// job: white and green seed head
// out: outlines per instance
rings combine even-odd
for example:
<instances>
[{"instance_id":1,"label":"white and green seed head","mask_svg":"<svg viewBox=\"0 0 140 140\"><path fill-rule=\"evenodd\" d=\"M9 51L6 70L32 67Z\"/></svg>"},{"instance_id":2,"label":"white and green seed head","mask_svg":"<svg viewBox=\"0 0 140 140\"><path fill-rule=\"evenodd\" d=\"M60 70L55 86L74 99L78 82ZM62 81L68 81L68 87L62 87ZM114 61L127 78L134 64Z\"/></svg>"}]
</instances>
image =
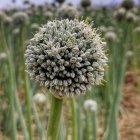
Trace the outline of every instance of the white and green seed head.
<instances>
[{"instance_id":1,"label":"white and green seed head","mask_svg":"<svg viewBox=\"0 0 140 140\"><path fill-rule=\"evenodd\" d=\"M16 26L20 27L25 26L29 24L29 18L27 14L23 12L17 12L12 15L13 26L18 27Z\"/></svg>"},{"instance_id":2,"label":"white and green seed head","mask_svg":"<svg viewBox=\"0 0 140 140\"><path fill-rule=\"evenodd\" d=\"M42 93L36 93L33 98L33 102L34 100L35 104L40 105L44 105L46 102L46 96Z\"/></svg>"},{"instance_id":3,"label":"white and green seed head","mask_svg":"<svg viewBox=\"0 0 140 140\"><path fill-rule=\"evenodd\" d=\"M87 100L85 100L84 105L85 110L95 112L97 111L97 102L95 100L89 99Z\"/></svg>"},{"instance_id":4,"label":"white and green seed head","mask_svg":"<svg viewBox=\"0 0 140 140\"><path fill-rule=\"evenodd\" d=\"M99 34L97 34L95 29L88 24L83 21L74 20L70 20L66 19L67 20L60 20L50 21L45 25L39 29L39 32L35 34L33 38L31 39L29 44L25 53L26 61L27 71L31 79L32 79L44 86L48 89L51 93L60 98L67 96L74 96L84 94L92 85L96 85L100 84L103 79L104 73L104 68L107 63L107 59L104 48L104 44Z\"/></svg>"},{"instance_id":5,"label":"white and green seed head","mask_svg":"<svg viewBox=\"0 0 140 140\"><path fill-rule=\"evenodd\" d=\"M57 18L65 19L69 18L67 19L74 19L74 18L79 16L79 13L77 9L76 8L76 7L68 5L61 5L63 6L59 7L56 14Z\"/></svg>"}]
</instances>

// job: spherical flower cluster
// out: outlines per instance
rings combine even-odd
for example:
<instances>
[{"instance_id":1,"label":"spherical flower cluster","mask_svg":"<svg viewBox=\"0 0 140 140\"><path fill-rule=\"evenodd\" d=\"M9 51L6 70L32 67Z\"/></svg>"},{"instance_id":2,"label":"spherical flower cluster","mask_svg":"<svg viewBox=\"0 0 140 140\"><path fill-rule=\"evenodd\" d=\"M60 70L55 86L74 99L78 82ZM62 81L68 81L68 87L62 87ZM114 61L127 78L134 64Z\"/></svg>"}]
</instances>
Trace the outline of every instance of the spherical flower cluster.
<instances>
[{"instance_id":1,"label":"spherical flower cluster","mask_svg":"<svg viewBox=\"0 0 140 140\"><path fill-rule=\"evenodd\" d=\"M130 10L135 14L138 14L139 10L138 11L138 7L134 7Z\"/></svg>"},{"instance_id":2,"label":"spherical flower cluster","mask_svg":"<svg viewBox=\"0 0 140 140\"><path fill-rule=\"evenodd\" d=\"M0 53L0 62L7 59L7 54L3 52L4 53Z\"/></svg>"},{"instance_id":3,"label":"spherical flower cluster","mask_svg":"<svg viewBox=\"0 0 140 140\"><path fill-rule=\"evenodd\" d=\"M126 16L126 20L129 22L135 22L136 20L136 15L135 14L131 12L127 12Z\"/></svg>"},{"instance_id":4,"label":"spherical flower cluster","mask_svg":"<svg viewBox=\"0 0 140 140\"><path fill-rule=\"evenodd\" d=\"M10 26L12 23L12 18L9 16L5 16L3 20L4 25L6 26Z\"/></svg>"},{"instance_id":5,"label":"spherical flower cluster","mask_svg":"<svg viewBox=\"0 0 140 140\"><path fill-rule=\"evenodd\" d=\"M119 21L120 21L124 19L126 13L126 9L124 8L119 8L116 12L115 10L114 17Z\"/></svg>"},{"instance_id":6,"label":"spherical flower cluster","mask_svg":"<svg viewBox=\"0 0 140 140\"><path fill-rule=\"evenodd\" d=\"M56 14L58 18L65 19L69 18L67 19L74 19L77 15L78 17L79 13L77 9L75 8L77 7L66 5L62 5L64 6L61 6L58 10Z\"/></svg>"},{"instance_id":7,"label":"spherical flower cluster","mask_svg":"<svg viewBox=\"0 0 140 140\"><path fill-rule=\"evenodd\" d=\"M87 89L91 87L91 85L95 84L99 85L104 75L104 67L107 63L107 59L104 48L104 43L100 37L92 27L83 21L74 20L70 20L66 19L67 20L61 20L49 21L47 24L40 28L39 32L35 34L33 38L30 40L30 44L27 47L26 54L25 52L27 71L32 80L33 79L46 87L51 93L60 98L67 96L72 96L79 95L85 93Z\"/></svg>"},{"instance_id":8,"label":"spherical flower cluster","mask_svg":"<svg viewBox=\"0 0 140 140\"><path fill-rule=\"evenodd\" d=\"M30 0L24 0L23 3L25 5L29 5L30 4Z\"/></svg>"},{"instance_id":9,"label":"spherical flower cluster","mask_svg":"<svg viewBox=\"0 0 140 140\"><path fill-rule=\"evenodd\" d=\"M139 35L140 35L140 26L136 27L133 31L135 33Z\"/></svg>"},{"instance_id":10,"label":"spherical flower cluster","mask_svg":"<svg viewBox=\"0 0 140 140\"><path fill-rule=\"evenodd\" d=\"M97 102L95 100L89 99L85 101L84 104L84 108L87 110L91 111L96 112L97 108Z\"/></svg>"},{"instance_id":11,"label":"spherical flower cluster","mask_svg":"<svg viewBox=\"0 0 140 140\"><path fill-rule=\"evenodd\" d=\"M40 105L47 103L46 102L46 96L42 93L36 93L33 98L33 99L35 103L35 104Z\"/></svg>"},{"instance_id":12,"label":"spherical flower cluster","mask_svg":"<svg viewBox=\"0 0 140 140\"><path fill-rule=\"evenodd\" d=\"M31 29L36 30L40 29L39 28L39 25L36 23L32 23L31 25Z\"/></svg>"},{"instance_id":13,"label":"spherical flower cluster","mask_svg":"<svg viewBox=\"0 0 140 140\"><path fill-rule=\"evenodd\" d=\"M115 32L111 31L109 31L105 33L105 39L109 42L113 42L117 40L117 36Z\"/></svg>"},{"instance_id":14,"label":"spherical flower cluster","mask_svg":"<svg viewBox=\"0 0 140 140\"><path fill-rule=\"evenodd\" d=\"M12 0L12 3L16 3L16 0Z\"/></svg>"},{"instance_id":15,"label":"spherical flower cluster","mask_svg":"<svg viewBox=\"0 0 140 140\"><path fill-rule=\"evenodd\" d=\"M45 19L50 20L52 20L54 18L53 15L54 17L53 12L47 11L46 11L44 14Z\"/></svg>"},{"instance_id":16,"label":"spherical flower cluster","mask_svg":"<svg viewBox=\"0 0 140 140\"><path fill-rule=\"evenodd\" d=\"M123 7L128 10L134 7L134 1L132 0L124 0L122 3L122 7Z\"/></svg>"},{"instance_id":17,"label":"spherical flower cluster","mask_svg":"<svg viewBox=\"0 0 140 140\"><path fill-rule=\"evenodd\" d=\"M47 103L47 99L45 95L42 93L36 93L33 97L33 102L36 108L36 110L39 115L40 118L43 114L42 113L44 109L44 106L45 108L47 104L45 103Z\"/></svg>"},{"instance_id":18,"label":"spherical flower cluster","mask_svg":"<svg viewBox=\"0 0 140 140\"><path fill-rule=\"evenodd\" d=\"M64 3L66 1L64 0L54 0L60 4Z\"/></svg>"},{"instance_id":19,"label":"spherical flower cluster","mask_svg":"<svg viewBox=\"0 0 140 140\"><path fill-rule=\"evenodd\" d=\"M84 8L86 8L90 6L91 5L91 1L89 0L81 0L81 6Z\"/></svg>"},{"instance_id":20,"label":"spherical flower cluster","mask_svg":"<svg viewBox=\"0 0 140 140\"><path fill-rule=\"evenodd\" d=\"M100 26L99 29L99 30L102 34L106 33L107 29L108 28L104 26Z\"/></svg>"},{"instance_id":21,"label":"spherical flower cluster","mask_svg":"<svg viewBox=\"0 0 140 140\"><path fill-rule=\"evenodd\" d=\"M133 55L133 51L130 50L126 52L126 55L128 59L132 57Z\"/></svg>"},{"instance_id":22,"label":"spherical flower cluster","mask_svg":"<svg viewBox=\"0 0 140 140\"><path fill-rule=\"evenodd\" d=\"M13 23L13 24L16 28L17 26L21 27L27 25L29 22L29 18L27 14L23 12L17 12L15 13L14 13L12 17Z\"/></svg>"},{"instance_id":23,"label":"spherical flower cluster","mask_svg":"<svg viewBox=\"0 0 140 140\"><path fill-rule=\"evenodd\" d=\"M57 8L57 7L53 2L52 4L46 3L44 7L43 6L43 11L44 13L48 12L52 12L52 14L56 12Z\"/></svg>"},{"instance_id":24,"label":"spherical flower cluster","mask_svg":"<svg viewBox=\"0 0 140 140\"><path fill-rule=\"evenodd\" d=\"M0 24L6 16L6 14L2 11L0 9Z\"/></svg>"},{"instance_id":25,"label":"spherical flower cluster","mask_svg":"<svg viewBox=\"0 0 140 140\"><path fill-rule=\"evenodd\" d=\"M14 36L18 36L20 32L20 29L19 28L15 28L12 32L13 37Z\"/></svg>"}]
</instances>

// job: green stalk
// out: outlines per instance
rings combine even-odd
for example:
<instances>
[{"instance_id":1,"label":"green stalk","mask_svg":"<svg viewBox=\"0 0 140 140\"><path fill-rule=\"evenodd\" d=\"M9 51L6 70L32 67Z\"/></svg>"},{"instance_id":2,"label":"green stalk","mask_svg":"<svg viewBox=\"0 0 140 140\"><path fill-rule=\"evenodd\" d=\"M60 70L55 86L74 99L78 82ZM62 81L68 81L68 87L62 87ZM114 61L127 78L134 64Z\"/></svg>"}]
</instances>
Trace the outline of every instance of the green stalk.
<instances>
[{"instance_id":1,"label":"green stalk","mask_svg":"<svg viewBox=\"0 0 140 140\"><path fill-rule=\"evenodd\" d=\"M121 94L124 81L124 76L126 68L126 62L127 64L126 57L126 46L122 45L122 42L125 43L127 42L127 38L128 38L127 34L127 30L123 22L121 26L122 27L124 27L124 30L123 30L125 38L122 38L118 45L117 46L115 45L110 48L111 52L110 53L110 61L112 57L112 60L110 64L110 75L113 82L113 83L112 87L108 87L111 88L110 93L111 91L113 92L109 94L113 94L112 98L110 114L109 119L108 126L105 138L105 140L119 140L119 136L118 131L117 121L119 109L120 101L122 94Z\"/></svg>"},{"instance_id":2,"label":"green stalk","mask_svg":"<svg viewBox=\"0 0 140 140\"><path fill-rule=\"evenodd\" d=\"M30 139L31 140L33 139L32 122L32 114L31 103L31 99L30 86L29 81L27 75L25 71L25 63L24 52L25 50L24 45L25 37L24 39L25 35L24 37L25 33L24 34L25 29L23 28L21 28L20 39L20 46L22 50L22 55L21 53L22 57L23 73L24 86L25 94L25 102L27 114L28 128L29 135Z\"/></svg>"},{"instance_id":3,"label":"green stalk","mask_svg":"<svg viewBox=\"0 0 140 140\"><path fill-rule=\"evenodd\" d=\"M77 120L76 108L75 101L74 97L71 98L71 102L72 116L72 140L77 140L77 123L76 118Z\"/></svg>"},{"instance_id":4,"label":"green stalk","mask_svg":"<svg viewBox=\"0 0 140 140\"><path fill-rule=\"evenodd\" d=\"M13 81L13 86L15 89L15 93L14 98L15 96L14 100L15 99L16 108L19 115L19 117L21 125L25 139L25 140L29 140L28 132L26 126L26 125L22 112L19 101L17 93L15 80L14 75L14 71L12 59L9 59L10 63L9 68L9 70L13 70L13 72L11 76L12 80L13 79L12 83Z\"/></svg>"},{"instance_id":5,"label":"green stalk","mask_svg":"<svg viewBox=\"0 0 140 140\"><path fill-rule=\"evenodd\" d=\"M65 136L66 132L65 130L64 119L62 115L62 118L60 122L60 130L59 139L57 140L66 140L65 137L66 139L66 134Z\"/></svg>"},{"instance_id":6,"label":"green stalk","mask_svg":"<svg viewBox=\"0 0 140 140\"><path fill-rule=\"evenodd\" d=\"M11 64L9 69L12 69L13 71L12 76L11 76L13 80L13 85L15 89L15 97L14 95L15 102L15 106L17 107L15 107L17 110L19 117L20 122L21 124L21 128L22 128L25 140L29 140L29 137L26 125L24 117L22 111L18 96L16 82L15 78L16 79L14 66L13 61L12 55L11 57L9 54L9 59Z\"/></svg>"},{"instance_id":7,"label":"green stalk","mask_svg":"<svg viewBox=\"0 0 140 140\"><path fill-rule=\"evenodd\" d=\"M33 102L33 109L36 123L37 127L37 129L40 140L43 140L42 127L42 125L39 118L38 112L37 112L35 104Z\"/></svg>"},{"instance_id":8,"label":"green stalk","mask_svg":"<svg viewBox=\"0 0 140 140\"><path fill-rule=\"evenodd\" d=\"M9 64L8 65L9 69L8 67L9 71L9 98L10 106L10 110L11 122L10 120L11 124L11 140L17 140L17 134L16 125L15 114L14 99L15 94L14 96L15 90L13 84L14 80L13 82L12 74L13 74L12 70L10 66L11 65L9 57L8 58L8 62ZM8 52L7 55L9 55Z\"/></svg>"},{"instance_id":9,"label":"green stalk","mask_svg":"<svg viewBox=\"0 0 140 140\"><path fill-rule=\"evenodd\" d=\"M9 50L8 49L8 48L5 37L4 36L4 32L2 27L1 26L2 31L1 29L2 32L1 33L3 44L1 44L1 45L6 48L4 48L7 53L8 58L8 62L9 70L10 78L8 79L11 79L11 84L13 85L10 87L15 89L14 94L15 92L14 97L15 103L16 107L14 108L16 108L19 115L19 117L22 129L24 134L25 140L29 140L28 132L26 126L26 125L22 112L19 101L17 93L17 92L16 88L17 90L15 79L15 72L13 64L13 59L11 54ZM13 123L12 126L14 127ZM13 95L11 94L10 94L11 96ZM12 130L16 131L13 129L12 129ZM15 133L14 135L16 136ZM11 89L10 91L12 91ZM13 120L12 122L14 122ZM13 139L15 140L15 138Z\"/></svg>"},{"instance_id":10,"label":"green stalk","mask_svg":"<svg viewBox=\"0 0 140 140\"><path fill-rule=\"evenodd\" d=\"M1 35L1 41L2 39L1 44L2 46L6 51L8 59L8 63L9 77L9 86L8 90L9 88L8 93L9 93L8 97L9 95L10 108L11 124L11 140L17 140L17 132L16 128L17 130L16 125L15 114L14 99L15 94L14 96L15 91L14 82L12 75L13 75L13 70L11 66L12 65L11 60L10 53L9 53L7 44L4 31L3 23L0 23Z\"/></svg>"},{"instance_id":11,"label":"green stalk","mask_svg":"<svg viewBox=\"0 0 140 140\"><path fill-rule=\"evenodd\" d=\"M82 108L78 107L77 112L77 119L78 117L77 122L77 127L78 133L77 131L78 139L82 140L83 138L82 132L83 128L83 124L80 122L82 122L81 111L80 109ZM80 104L79 103L79 105L80 105Z\"/></svg>"},{"instance_id":12,"label":"green stalk","mask_svg":"<svg viewBox=\"0 0 140 140\"><path fill-rule=\"evenodd\" d=\"M92 128L91 123L92 125L91 121L91 117L90 114L91 116L90 112L91 113L88 109L87 111L87 123L88 133L87 131L88 135L88 139L87 137L88 140L92 140L92 134L91 136L92 132Z\"/></svg>"},{"instance_id":13,"label":"green stalk","mask_svg":"<svg viewBox=\"0 0 140 140\"><path fill-rule=\"evenodd\" d=\"M16 90L15 96L16 108L19 115L19 117L21 125L23 132L25 140L29 140L29 137L26 125L24 117L21 109L20 104L17 93L17 92Z\"/></svg>"},{"instance_id":14,"label":"green stalk","mask_svg":"<svg viewBox=\"0 0 140 140\"><path fill-rule=\"evenodd\" d=\"M93 128L93 140L96 140L97 136L97 128L96 115L96 111L94 111L93 114L93 126L92 124Z\"/></svg>"},{"instance_id":15,"label":"green stalk","mask_svg":"<svg viewBox=\"0 0 140 140\"><path fill-rule=\"evenodd\" d=\"M85 111L87 112L87 121L88 135L88 140L96 140L97 136L97 128L96 115L96 111L93 112L89 110Z\"/></svg>"},{"instance_id":16,"label":"green stalk","mask_svg":"<svg viewBox=\"0 0 140 140\"><path fill-rule=\"evenodd\" d=\"M49 119L47 129L47 140L58 140L59 131L60 127L60 120L61 116L62 104L63 100L61 99L59 99L55 97L52 95L51 96L51 107Z\"/></svg>"}]
</instances>

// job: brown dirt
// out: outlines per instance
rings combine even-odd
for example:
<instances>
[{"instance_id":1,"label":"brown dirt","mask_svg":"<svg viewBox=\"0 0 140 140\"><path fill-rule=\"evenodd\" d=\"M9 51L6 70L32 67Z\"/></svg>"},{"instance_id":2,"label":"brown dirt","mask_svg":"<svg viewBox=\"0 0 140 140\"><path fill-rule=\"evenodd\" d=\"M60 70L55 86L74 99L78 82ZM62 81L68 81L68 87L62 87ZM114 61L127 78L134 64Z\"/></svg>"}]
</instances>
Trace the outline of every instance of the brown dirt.
<instances>
[{"instance_id":1,"label":"brown dirt","mask_svg":"<svg viewBox=\"0 0 140 140\"><path fill-rule=\"evenodd\" d=\"M135 74L131 72L128 72L126 75L126 79L124 89L124 94L125 92L122 103L123 107L123 111L119 124L120 128L121 140L140 140L140 95L138 93L136 85L137 86L135 75Z\"/></svg>"}]
</instances>

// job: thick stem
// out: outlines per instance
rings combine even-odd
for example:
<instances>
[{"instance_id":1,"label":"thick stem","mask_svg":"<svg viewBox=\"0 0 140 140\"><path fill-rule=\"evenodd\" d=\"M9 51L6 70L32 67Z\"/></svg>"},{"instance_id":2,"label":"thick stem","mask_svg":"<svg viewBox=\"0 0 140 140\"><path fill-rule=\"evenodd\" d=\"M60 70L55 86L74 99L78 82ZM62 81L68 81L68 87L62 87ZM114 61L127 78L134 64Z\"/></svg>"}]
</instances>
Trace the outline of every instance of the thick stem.
<instances>
[{"instance_id":1,"label":"thick stem","mask_svg":"<svg viewBox=\"0 0 140 140\"><path fill-rule=\"evenodd\" d=\"M9 95L10 109L11 123L11 140L17 140L17 133L16 126L15 113L14 98L15 88L14 90L13 82L12 73L13 75L11 68L10 70L10 66L9 67L9 75L10 73L9 80ZM9 65L10 65L12 65L10 63L9 61Z\"/></svg>"},{"instance_id":2,"label":"thick stem","mask_svg":"<svg viewBox=\"0 0 140 140\"><path fill-rule=\"evenodd\" d=\"M71 98L71 102L72 116L72 140L77 140L77 125L76 118L77 120L76 108L75 101L73 97Z\"/></svg>"},{"instance_id":3,"label":"thick stem","mask_svg":"<svg viewBox=\"0 0 140 140\"><path fill-rule=\"evenodd\" d=\"M58 138L59 131L60 127L60 120L61 116L62 104L63 100L61 99L59 99L55 97L52 95L51 98L51 107L49 119L47 131L47 140L57 140Z\"/></svg>"},{"instance_id":4,"label":"thick stem","mask_svg":"<svg viewBox=\"0 0 140 140\"><path fill-rule=\"evenodd\" d=\"M27 114L28 128L30 140L34 139L33 138L32 122L32 116L31 101L31 96L30 89L30 85L27 75L25 71L26 67L25 69L25 62L24 53L22 53L26 50L23 49L25 49L24 47L25 35L25 31L24 33L25 29L23 28L21 28L20 39L20 46L22 50L21 59L22 59L23 71L24 88L25 92L25 101Z\"/></svg>"}]
</instances>

